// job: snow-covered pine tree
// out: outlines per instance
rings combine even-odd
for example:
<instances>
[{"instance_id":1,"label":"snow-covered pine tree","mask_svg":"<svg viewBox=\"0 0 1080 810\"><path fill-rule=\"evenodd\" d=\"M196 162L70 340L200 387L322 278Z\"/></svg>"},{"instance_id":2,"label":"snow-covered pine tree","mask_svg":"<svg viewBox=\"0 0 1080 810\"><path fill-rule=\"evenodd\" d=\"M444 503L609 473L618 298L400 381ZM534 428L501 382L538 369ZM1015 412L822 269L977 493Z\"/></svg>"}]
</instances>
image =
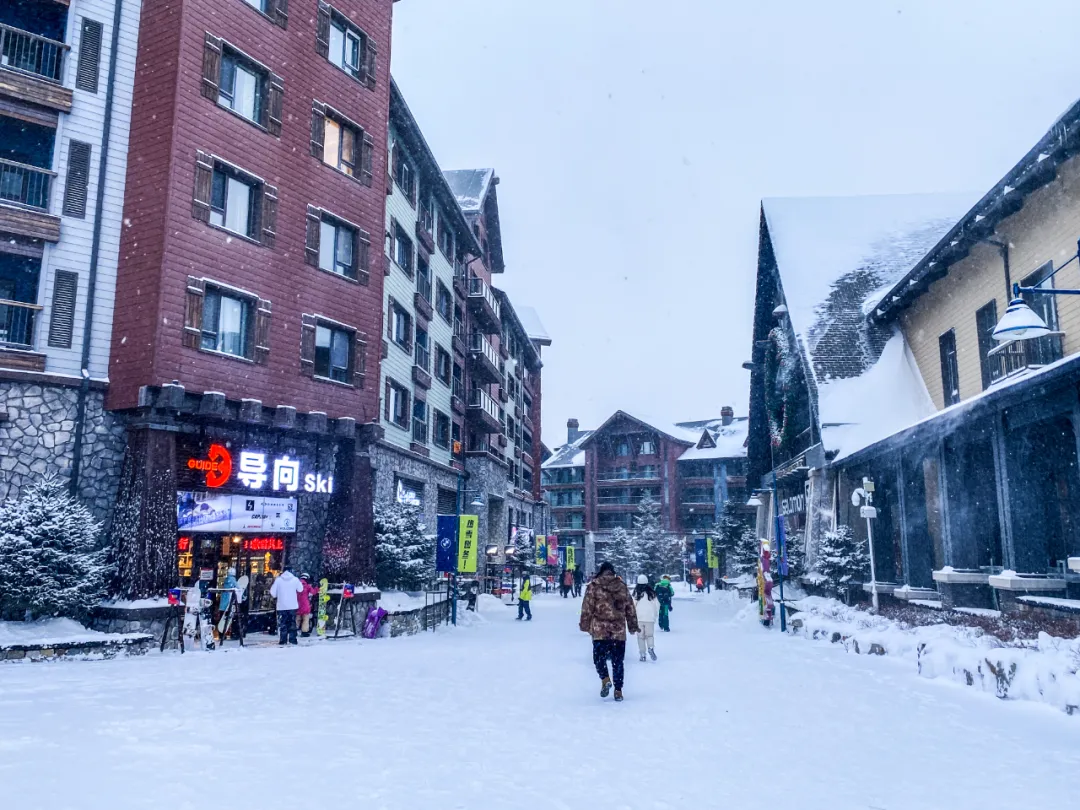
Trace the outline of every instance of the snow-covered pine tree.
<instances>
[{"instance_id":1,"label":"snow-covered pine tree","mask_svg":"<svg viewBox=\"0 0 1080 810\"><path fill-rule=\"evenodd\" d=\"M56 475L46 475L23 490L20 496L0 506L0 618L19 620L26 618L55 617L83 618L104 595L108 572L105 551L99 547L99 524L85 506L69 495L63 482Z\"/></svg>"},{"instance_id":2,"label":"snow-covered pine tree","mask_svg":"<svg viewBox=\"0 0 1080 810\"><path fill-rule=\"evenodd\" d=\"M419 590L432 581L435 572L436 538L427 534L420 522L420 513L416 507L398 503L377 504L374 515L376 546L376 583L382 589Z\"/></svg>"},{"instance_id":3,"label":"snow-covered pine tree","mask_svg":"<svg viewBox=\"0 0 1080 810\"><path fill-rule=\"evenodd\" d=\"M834 530L825 533L822 539L816 565L817 570L824 576L829 587L847 602L850 589L856 583L865 582L869 576L869 553L866 544L857 540L849 526L841 525Z\"/></svg>"},{"instance_id":4,"label":"snow-covered pine tree","mask_svg":"<svg viewBox=\"0 0 1080 810\"><path fill-rule=\"evenodd\" d=\"M729 499L722 507L720 516L714 527L714 541L724 557L721 561L721 573L727 570L729 559L735 547L740 541L749 524L748 518L739 513L739 506L734 501Z\"/></svg>"},{"instance_id":5,"label":"snow-covered pine tree","mask_svg":"<svg viewBox=\"0 0 1080 810\"><path fill-rule=\"evenodd\" d=\"M632 546L633 542L628 531L621 527L616 527L609 535L602 549L598 551L597 565L610 561L618 574L624 578L628 576L634 562Z\"/></svg>"},{"instance_id":6,"label":"snow-covered pine tree","mask_svg":"<svg viewBox=\"0 0 1080 810\"><path fill-rule=\"evenodd\" d=\"M640 502L634 520L634 528L631 534L631 546L630 574L644 574L649 577L650 582L656 582L664 574L672 574L682 570L682 545L680 539L663 529L660 505L647 494Z\"/></svg>"},{"instance_id":7,"label":"snow-covered pine tree","mask_svg":"<svg viewBox=\"0 0 1080 810\"><path fill-rule=\"evenodd\" d=\"M806 559L805 546L805 533L801 531L785 536L785 547L788 563L787 579L794 580L806 574L805 563Z\"/></svg>"},{"instance_id":8,"label":"snow-covered pine tree","mask_svg":"<svg viewBox=\"0 0 1080 810\"><path fill-rule=\"evenodd\" d=\"M757 570L760 554L760 544L755 527L747 526L739 536L736 542L729 548L727 556L729 573L734 576L738 576L746 574L755 575Z\"/></svg>"}]
</instances>

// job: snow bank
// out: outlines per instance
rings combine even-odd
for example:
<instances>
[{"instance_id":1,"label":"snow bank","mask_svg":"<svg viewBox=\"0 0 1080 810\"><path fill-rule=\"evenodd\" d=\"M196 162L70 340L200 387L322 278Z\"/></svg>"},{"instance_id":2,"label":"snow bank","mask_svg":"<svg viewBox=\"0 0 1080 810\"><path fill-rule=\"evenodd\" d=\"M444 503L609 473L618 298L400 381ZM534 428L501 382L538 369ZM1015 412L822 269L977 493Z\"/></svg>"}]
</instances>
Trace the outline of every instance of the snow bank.
<instances>
[{"instance_id":1,"label":"snow bank","mask_svg":"<svg viewBox=\"0 0 1080 810\"><path fill-rule=\"evenodd\" d=\"M0 622L0 647L19 645L60 645L81 642L99 642L142 638L145 634L134 633L122 634L109 634L87 629L73 619L57 618L28 622Z\"/></svg>"},{"instance_id":2,"label":"snow bank","mask_svg":"<svg viewBox=\"0 0 1080 810\"><path fill-rule=\"evenodd\" d=\"M423 595L414 595L406 592L392 591L383 591L378 602L379 606L389 613L404 612L421 609L427 604L433 604L430 596L426 601Z\"/></svg>"},{"instance_id":3,"label":"snow bank","mask_svg":"<svg viewBox=\"0 0 1080 810\"><path fill-rule=\"evenodd\" d=\"M809 596L792 605L798 611L791 619L791 633L809 638L843 644L845 649L856 653L886 655L911 662L922 677L947 679L979 689L1003 699L1018 699L1046 703L1071 714L1080 710L1080 639L1065 640L1040 633L1037 640L1008 645L978 628L945 624L912 627L844 605L836 600Z\"/></svg>"},{"instance_id":4,"label":"snow bank","mask_svg":"<svg viewBox=\"0 0 1080 810\"><path fill-rule=\"evenodd\" d=\"M105 600L100 603L100 607L120 609L139 609L168 607L168 599L165 597L151 597L135 600Z\"/></svg>"}]
</instances>

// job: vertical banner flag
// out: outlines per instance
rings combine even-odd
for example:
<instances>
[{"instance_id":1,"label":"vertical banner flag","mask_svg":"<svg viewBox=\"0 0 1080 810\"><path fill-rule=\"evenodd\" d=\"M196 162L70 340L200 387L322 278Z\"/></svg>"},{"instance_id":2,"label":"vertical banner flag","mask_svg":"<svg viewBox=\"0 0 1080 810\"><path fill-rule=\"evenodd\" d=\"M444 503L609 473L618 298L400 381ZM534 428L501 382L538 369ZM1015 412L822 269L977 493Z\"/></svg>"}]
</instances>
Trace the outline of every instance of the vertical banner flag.
<instances>
[{"instance_id":1,"label":"vertical banner flag","mask_svg":"<svg viewBox=\"0 0 1080 810\"><path fill-rule=\"evenodd\" d=\"M454 515L439 515L437 519L437 561L436 571L441 572L454 572L457 566L458 552L458 538L459 518Z\"/></svg>"},{"instance_id":2,"label":"vertical banner flag","mask_svg":"<svg viewBox=\"0 0 1080 810\"><path fill-rule=\"evenodd\" d=\"M550 535L547 539L547 564L553 566L558 566L559 562L559 552L557 535Z\"/></svg>"},{"instance_id":3,"label":"vertical banner flag","mask_svg":"<svg viewBox=\"0 0 1080 810\"><path fill-rule=\"evenodd\" d=\"M541 566L546 565L547 561L547 553L546 536L538 535L536 539L535 564Z\"/></svg>"},{"instance_id":4,"label":"vertical banner flag","mask_svg":"<svg viewBox=\"0 0 1080 810\"><path fill-rule=\"evenodd\" d=\"M707 566L707 546L705 538L697 538L695 541L695 564L698 569L705 569Z\"/></svg>"},{"instance_id":5,"label":"vertical banner flag","mask_svg":"<svg viewBox=\"0 0 1080 810\"><path fill-rule=\"evenodd\" d=\"M707 550L708 567L715 570L719 568L719 556L715 547L713 538L706 538Z\"/></svg>"},{"instance_id":6,"label":"vertical banner flag","mask_svg":"<svg viewBox=\"0 0 1080 810\"><path fill-rule=\"evenodd\" d=\"M572 545L568 545L566 548L566 566L568 570L576 570L576 547Z\"/></svg>"},{"instance_id":7,"label":"vertical banner flag","mask_svg":"<svg viewBox=\"0 0 1080 810\"><path fill-rule=\"evenodd\" d=\"M459 532L458 564L457 569L459 573L476 573L477 569L478 549L478 516L472 515L464 515L460 517Z\"/></svg>"}]
</instances>

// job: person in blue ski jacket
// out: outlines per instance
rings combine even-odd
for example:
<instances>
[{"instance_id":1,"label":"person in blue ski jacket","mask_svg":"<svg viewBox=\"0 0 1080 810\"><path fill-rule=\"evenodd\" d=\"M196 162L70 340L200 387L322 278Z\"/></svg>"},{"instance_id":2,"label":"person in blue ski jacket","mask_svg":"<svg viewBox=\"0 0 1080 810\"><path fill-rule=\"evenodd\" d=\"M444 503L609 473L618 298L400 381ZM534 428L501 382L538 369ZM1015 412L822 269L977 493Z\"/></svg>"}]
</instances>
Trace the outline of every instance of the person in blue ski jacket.
<instances>
[{"instance_id":1,"label":"person in blue ski jacket","mask_svg":"<svg viewBox=\"0 0 1080 810\"><path fill-rule=\"evenodd\" d=\"M673 608L672 603L674 591L669 575L664 575L654 589L657 599L660 603L659 620L660 629L665 632L670 632L670 621L669 614Z\"/></svg>"}]
</instances>

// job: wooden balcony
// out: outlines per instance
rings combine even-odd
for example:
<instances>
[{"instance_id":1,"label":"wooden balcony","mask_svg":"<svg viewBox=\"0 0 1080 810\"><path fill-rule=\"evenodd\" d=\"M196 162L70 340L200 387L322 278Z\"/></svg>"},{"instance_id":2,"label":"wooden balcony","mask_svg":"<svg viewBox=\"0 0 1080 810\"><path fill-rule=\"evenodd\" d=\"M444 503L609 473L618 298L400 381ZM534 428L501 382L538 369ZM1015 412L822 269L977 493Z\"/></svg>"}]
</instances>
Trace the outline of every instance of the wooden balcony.
<instances>
[{"instance_id":1,"label":"wooden balcony","mask_svg":"<svg viewBox=\"0 0 1080 810\"><path fill-rule=\"evenodd\" d=\"M470 366L474 379L486 384L492 384L499 383L502 379L497 352L484 335L476 333L470 336L470 340L468 345Z\"/></svg>"},{"instance_id":2,"label":"wooden balcony","mask_svg":"<svg viewBox=\"0 0 1080 810\"><path fill-rule=\"evenodd\" d=\"M17 28L0 24L0 95L60 112L71 112L73 92L61 84L64 74L64 64L69 49L67 45Z\"/></svg>"}]
</instances>

